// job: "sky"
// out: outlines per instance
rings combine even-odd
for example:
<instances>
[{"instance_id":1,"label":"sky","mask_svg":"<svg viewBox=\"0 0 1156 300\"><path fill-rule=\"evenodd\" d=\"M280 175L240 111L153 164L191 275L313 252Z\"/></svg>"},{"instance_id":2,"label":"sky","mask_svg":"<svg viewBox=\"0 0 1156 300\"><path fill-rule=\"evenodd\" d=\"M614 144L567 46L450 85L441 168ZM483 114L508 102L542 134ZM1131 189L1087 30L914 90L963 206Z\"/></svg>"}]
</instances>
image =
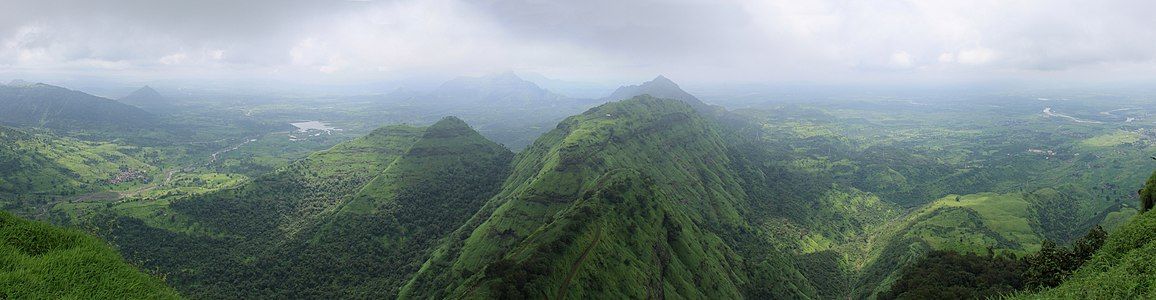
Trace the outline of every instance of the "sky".
<instances>
[{"instance_id":1,"label":"sky","mask_svg":"<svg viewBox=\"0 0 1156 300\"><path fill-rule=\"evenodd\" d=\"M764 0L659 1L637 0L542 1L538 0L385 0L363 1L335 0L167 0L4 0L0 12L0 78L102 78L108 80L272 80L289 83L355 84L411 78L439 78L509 71L541 74L550 78L587 82L635 82L663 74L678 81L702 84L750 83L904 84L985 81L1031 81L1156 82L1156 1L997 0L938 1L932 0Z\"/></svg>"}]
</instances>

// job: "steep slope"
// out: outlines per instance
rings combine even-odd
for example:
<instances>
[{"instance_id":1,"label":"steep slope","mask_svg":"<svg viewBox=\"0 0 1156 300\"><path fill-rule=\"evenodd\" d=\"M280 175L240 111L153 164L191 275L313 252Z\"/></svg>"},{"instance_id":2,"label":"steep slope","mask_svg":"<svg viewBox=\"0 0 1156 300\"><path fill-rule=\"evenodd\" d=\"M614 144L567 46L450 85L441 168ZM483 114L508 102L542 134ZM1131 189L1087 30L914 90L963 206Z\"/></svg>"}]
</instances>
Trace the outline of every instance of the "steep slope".
<instances>
[{"instance_id":1,"label":"steep slope","mask_svg":"<svg viewBox=\"0 0 1156 300\"><path fill-rule=\"evenodd\" d=\"M43 223L20 219L4 211L0 211L0 299L70 299L74 298L95 299L178 299L178 294L159 279L144 273L127 263L113 250L101 241L78 231L59 228Z\"/></svg>"},{"instance_id":2,"label":"steep slope","mask_svg":"<svg viewBox=\"0 0 1156 300\"><path fill-rule=\"evenodd\" d=\"M708 106L696 97L684 91L673 81L659 74L655 79L638 85L622 86L617 89L602 100L609 101L617 101L631 98L642 95L649 95L658 98L662 98L679 100L687 103L697 109L703 109Z\"/></svg>"},{"instance_id":3,"label":"steep slope","mask_svg":"<svg viewBox=\"0 0 1156 300\"><path fill-rule=\"evenodd\" d=\"M332 216L327 218L296 241L286 244L286 251L271 251L279 254L268 257L265 277L275 286L286 282L306 284L341 278L360 278L355 281L296 290L287 289L290 297L325 298L394 298L403 283L420 265L435 242L464 223L467 218L477 211L487 198L495 194L508 173L512 152L484 138L459 119L448 117L427 128L420 139L384 171L360 190Z\"/></svg>"},{"instance_id":4,"label":"steep slope","mask_svg":"<svg viewBox=\"0 0 1156 300\"><path fill-rule=\"evenodd\" d=\"M711 121L699 116L691 106L680 101L642 96L601 106L567 119L516 158L514 171L499 194L491 199L467 224L449 236L402 291L401 298L627 298L666 297L679 298L800 297L813 296L817 293L790 262L763 239L761 229L748 223L749 204L743 183L729 167L728 147Z\"/></svg>"},{"instance_id":5,"label":"steep slope","mask_svg":"<svg viewBox=\"0 0 1156 300\"><path fill-rule=\"evenodd\" d=\"M1137 215L1109 235L1104 245L1093 255L1092 259L1084 264L1058 287L1035 293L1016 295L1020 299L1151 299L1156 297L1156 214L1149 211ZM1143 195L1147 195L1156 191L1156 173L1152 174L1144 189L1139 192Z\"/></svg>"},{"instance_id":6,"label":"steep slope","mask_svg":"<svg viewBox=\"0 0 1156 300\"><path fill-rule=\"evenodd\" d=\"M306 158L274 172L260 177L238 188L190 198L174 202L172 208L220 231L244 236L293 235L324 214L336 211L345 201L387 168L396 159L407 151L422 135L423 129L407 126L387 126L376 130L365 136L339 144L328 150L312 154Z\"/></svg>"},{"instance_id":7,"label":"steep slope","mask_svg":"<svg viewBox=\"0 0 1156 300\"><path fill-rule=\"evenodd\" d=\"M353 141L343 143L236 189L175 202L170 216L188 220L189 234L144 226L139 220L124 218L101 225L126 253L148 266L168 271L176 286L191 296L213 298L391 298L427 255L431 245L464 222L495 192L508 174L512 152L482 137L460 119L448 117L429 127L389 126ZM200 253L199 257L185 257L188 252Z\"/></svg>"},{"instance_id":8,"label":"steep slope","mask_svg":"<svg viewBox=\"0 0 1156 300\"><path fill-rule=\"evenodd\" d=\"M1094 207L1095 199L1071 190L1047 188L1028 193L985 193L966 195L950 195L932 202L892 222L878 234L876 244L863 261L865 265L856 287L855 297L864 297L886 290L908 264L921 259L929 252L940 251L986 255L991 252L1022 256L1036 252L1048 240L1063 245L1099 224L1108 223L1109 216L1129 213L1132 209ZM1086 211L1104 211L1098 214ZM1077 217L1083 215L1092 216L1088 218Z\"/></svg>"},{"instance_id":9,"label":"steep slope","mask_svg":"<svg viewBox=\"0 0 1156 300\"><path fill-rule=\"evenodd\" d=\"M163 112L172 109L173 107L169 100L151 87L146 85L123 97L117 100L120 102L138 107L151 112Z\"/></svg>"},{"instance_id":10,"label":"steep slope","mask_svg":"<svg viewBox=\"0 0 1156 300\"><path fill-rule=\"evenodd\" d=\"M131 129L152 124L157 121L153 115L139 108L115 101L59 87L43 84L14 86L0 86L0 123L23 126L29 126L59 129L99 129L104 128Z\"/></svg>"}]
</instances>

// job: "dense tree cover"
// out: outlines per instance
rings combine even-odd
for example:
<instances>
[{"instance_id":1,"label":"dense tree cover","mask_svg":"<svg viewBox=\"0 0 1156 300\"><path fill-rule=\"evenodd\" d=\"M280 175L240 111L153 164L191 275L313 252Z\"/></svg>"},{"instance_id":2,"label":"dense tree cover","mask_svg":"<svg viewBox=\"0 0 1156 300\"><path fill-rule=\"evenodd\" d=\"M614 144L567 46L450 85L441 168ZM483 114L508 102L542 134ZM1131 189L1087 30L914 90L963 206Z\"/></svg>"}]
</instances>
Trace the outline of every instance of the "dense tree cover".
<instances>
[{"instance_id":1,"label":"dense tree cover","mask_svg":"<svg viewBox=\"0 0 1156 300\"><path fill-rule=\"evenodd\" d=\"M44 223L25 220L0 210L0 299L51 299L72 298L95 299L126 299L130 298L173 299L179 298L177 293L165 285L163 280L144 273L124 261L119 254L101 240L78 231L56 227Z\"/></svg>"},{"instance_id":2,"label":"dense tree cover","mask_svg":"<svg viewBox=\"0 0 1156 300\"><path fill-rule=\"evenodd\" d=\"M1156 233L1156 214L1147 212L1138 215L1111 233L1104 242L1103 246L1093 253L1090 259L1069 275L1062 278L1058 286L1037 292L1016 294L1016 299L1150 299L1156 296L1156 291L1151 287L1156 286ZM1043 266L1043 270L1067 267L1072 257L1046 260L1051 264ZM1040 282L1055 283L1054 278L1046 277ZM1082 251L1076 251L1080 258L1086 254Z\"/></svg>"},{"instance_id":3,"label":"dense tree cover","mask_svg":"<svg viewBox=\"0 0 1156 300\"><path fill-rule=\"evenodd\" d=\"M1091 258L1095 252L1103 246L1107 237L1107 232L1102 228L1098 226L1068 247L1060 247L1050 241L1046 241L1039 251L1023 258L1022 272L1025 284L1028 288L1052 287L1056 286Z\"/></svg>"},{"instance_id":4,"label":"dense tree cover","mask_svg":"<svg viewBox=\"0 0 1156 300\"><path fill-rule=\"evenodd\" d=\"M932 251L920 262L905 269L902 277L893 284L890 291L879 295L878 299L982 299L1007 293L1023 288L1023 279L1019 271L1021 267L1018 260L1000 256L979 255L972 253L961 254L949 251Z\"/></svg>"},{"instance_id":5,"label":"dense tree cover","mask_svg":"<svg viewBox=\"0 0 1156 300\"><path fill-rule=\"evenodd\" d=\"M405 127L386 127L360 139L344 143L235 189L190 198L173 203L174 212L200 225L207 225L207 234L178 233L150 227L133 218L113 217L99 227L131 258L168 274L176 287L191 296L202 298L393 298L408 275L417 270L432 244L460 225L494 193L508 174L512 153L478 134L462 121L451 117L424 129Z\"/></svg>"},{"instance_id":6,"label":"dense tree cover","mask_svg":"<svg viewBox=\"0 0 1156 300\"><path fill-rule=\"evenodd\" d=\"M953 268L985 269L966 253L948 259L934 249L980 254L987 247L1019 255L1042 248L1053 254L1039 256L1040 274L1072 269L1073 256L1043 239L1065 244L1096 223L1125 219L1113 185L1091 190L1082 185L1099 175L1091 172L1077 183L1044 189L1015 183L1041 169L1002 152L1024 151L1024 143L992 145L991 150L898 141L854 140L800 120L832 118L820 111L786 114L780 128L702 106L644 97L596 108L562 123L512 162L508 151L479 137L459 120L448 119L426 130L394 126L310 156L233 189L185 197L166 197L155 203L117 203L92 223L134 261L163 273L189 296L210 298L393 297L408 279L407 295L434 297L646 297L865 298L896 281L902 267L932 255L927 274L947 274ZM487 83L457 82L456 100L521 105L545 94L517 78L488 78L513 89L490 90ZM255 168L241 164L216 166L217 172L255 172L283 164L273 162ZM26 195L15 206L48 202L42 195ZM971 293L1004 289L970 281ZM1056 178L1076 177L1082 168L1059 171ZM155 206L144 211L126 208L138 204ZM1079 158L1089 169L1099 159ZM917 130L913 135L936 134L935 130ZM269 143L260 152L285 144ZM857 121L840 120L852 128ZM484 126L492 137L496 127Z\"/></svg>"},{"instance_id":7,"label":"dense tree cover","mask_svg":"<svg viewBox=\"0 0 1156 300\"><path fill-rule=\"evenodd\" d=\"M991 250L987 254L961 253L950 251L932 251L916 263L903 268L899 279L894 282L888 291L879 294L878 299L981 299L1010 294L1017 291L1054 287L1091 258L1093 254L1104 244L1107 234L1102 228L1097 227L1068 247L1060 247L1047 240L1039 251L1021 258L1008 254L997 254Z\"/></svg>"},{"instance_id":8,"label":"dense tree cover","mask_svg":"<svg viewBox=\"0 0 1156 300\"><path fill-rule=\"evenodd\" d=\"M1093 232L1076 242L1071 249L1057 249L1053 247L1042 248L1037 257L1027 257L1028 261L1035 262L1035 266L1029 269L1028 275L1038 275L1030 281L1050 288L1034 293L1018 294L1017 298L1029 299L1040 298L1073 298L1096 299L1151 298L1156 295L1152 287L1156 285L1156 243L1156 214L1146 211L1134 217L1107 236L1101 232ZM1141 201L1148 201L1151 191L1156 189L1156 172L1153 172L1140 192Z\"/></svg>"},{"instance_id":9,"label":"dense tree cover","mask_svg":"<svg viewBox=\"0 0 1156 300\"><path fill-rule=\"evenodd\" d=\"M680 101L644 96L600 106L564 121L516 158L513 173L500 193L494 197L467 224L447 238L403 290L402 297L429 298L481 297L620 298L671 297L710 298L780 298L815 297L818 293L785 253L778 251L759 224L796 209L774 209L766 215L756 214L751 207L815 205L813 198L773 199L811 185L791 187L811 177L786 173L765 173L778 168L754 166L740 158L743 150L730 150L736 141L691 106ZM758 173L759 177L744 181L739 173ZM765 192L747 194L755 185Z\"/></svg>"}]
</instances>

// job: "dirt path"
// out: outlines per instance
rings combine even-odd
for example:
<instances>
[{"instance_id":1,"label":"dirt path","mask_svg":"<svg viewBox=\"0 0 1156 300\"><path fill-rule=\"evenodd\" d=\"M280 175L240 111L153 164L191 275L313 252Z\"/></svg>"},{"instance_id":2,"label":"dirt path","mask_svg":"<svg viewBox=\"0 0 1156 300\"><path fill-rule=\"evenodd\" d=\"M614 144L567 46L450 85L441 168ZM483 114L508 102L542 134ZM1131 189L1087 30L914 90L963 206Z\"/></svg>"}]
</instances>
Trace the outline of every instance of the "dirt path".
<instances>
[{"instance_id":1,"label":"dirt path","mask_svg":"<svg viewBox=\"0 0 1156 300\"><path fill-rule=\"evenodd\" d=\"M571 281L576 275L582 265L588 256L592 249L596 248L599 244L602 233L601 225L599 225L595 234L594 239L589 246L584 249L580 256L572 265L569 272L563 282L556 294L555 299L564 300L566 296L566 292Z\"/></svg>"}]
</instances>

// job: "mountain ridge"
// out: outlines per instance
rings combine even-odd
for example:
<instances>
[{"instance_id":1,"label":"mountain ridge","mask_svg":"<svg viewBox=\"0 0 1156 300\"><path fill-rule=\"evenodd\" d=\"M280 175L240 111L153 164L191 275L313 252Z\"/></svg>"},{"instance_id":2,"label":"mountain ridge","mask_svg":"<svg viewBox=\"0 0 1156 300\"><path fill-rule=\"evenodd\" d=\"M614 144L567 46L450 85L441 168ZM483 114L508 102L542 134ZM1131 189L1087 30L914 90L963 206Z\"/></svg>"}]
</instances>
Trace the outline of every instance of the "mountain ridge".
<instances>
[{"instance_id":1,"label":"mountain ridge","mask_svg":"<svg viewBox=\"0 0 1156 300\"><path fill-rule=\"evenodd\" d=\"M139 108L113 100L95 96L82 92L40 83L22 86L0 86L0 122L22 126L45 127L59 129L85 129L89 127L130 129L153 124L158 121L154 115Z\"/></svg>"}]
</instances>

